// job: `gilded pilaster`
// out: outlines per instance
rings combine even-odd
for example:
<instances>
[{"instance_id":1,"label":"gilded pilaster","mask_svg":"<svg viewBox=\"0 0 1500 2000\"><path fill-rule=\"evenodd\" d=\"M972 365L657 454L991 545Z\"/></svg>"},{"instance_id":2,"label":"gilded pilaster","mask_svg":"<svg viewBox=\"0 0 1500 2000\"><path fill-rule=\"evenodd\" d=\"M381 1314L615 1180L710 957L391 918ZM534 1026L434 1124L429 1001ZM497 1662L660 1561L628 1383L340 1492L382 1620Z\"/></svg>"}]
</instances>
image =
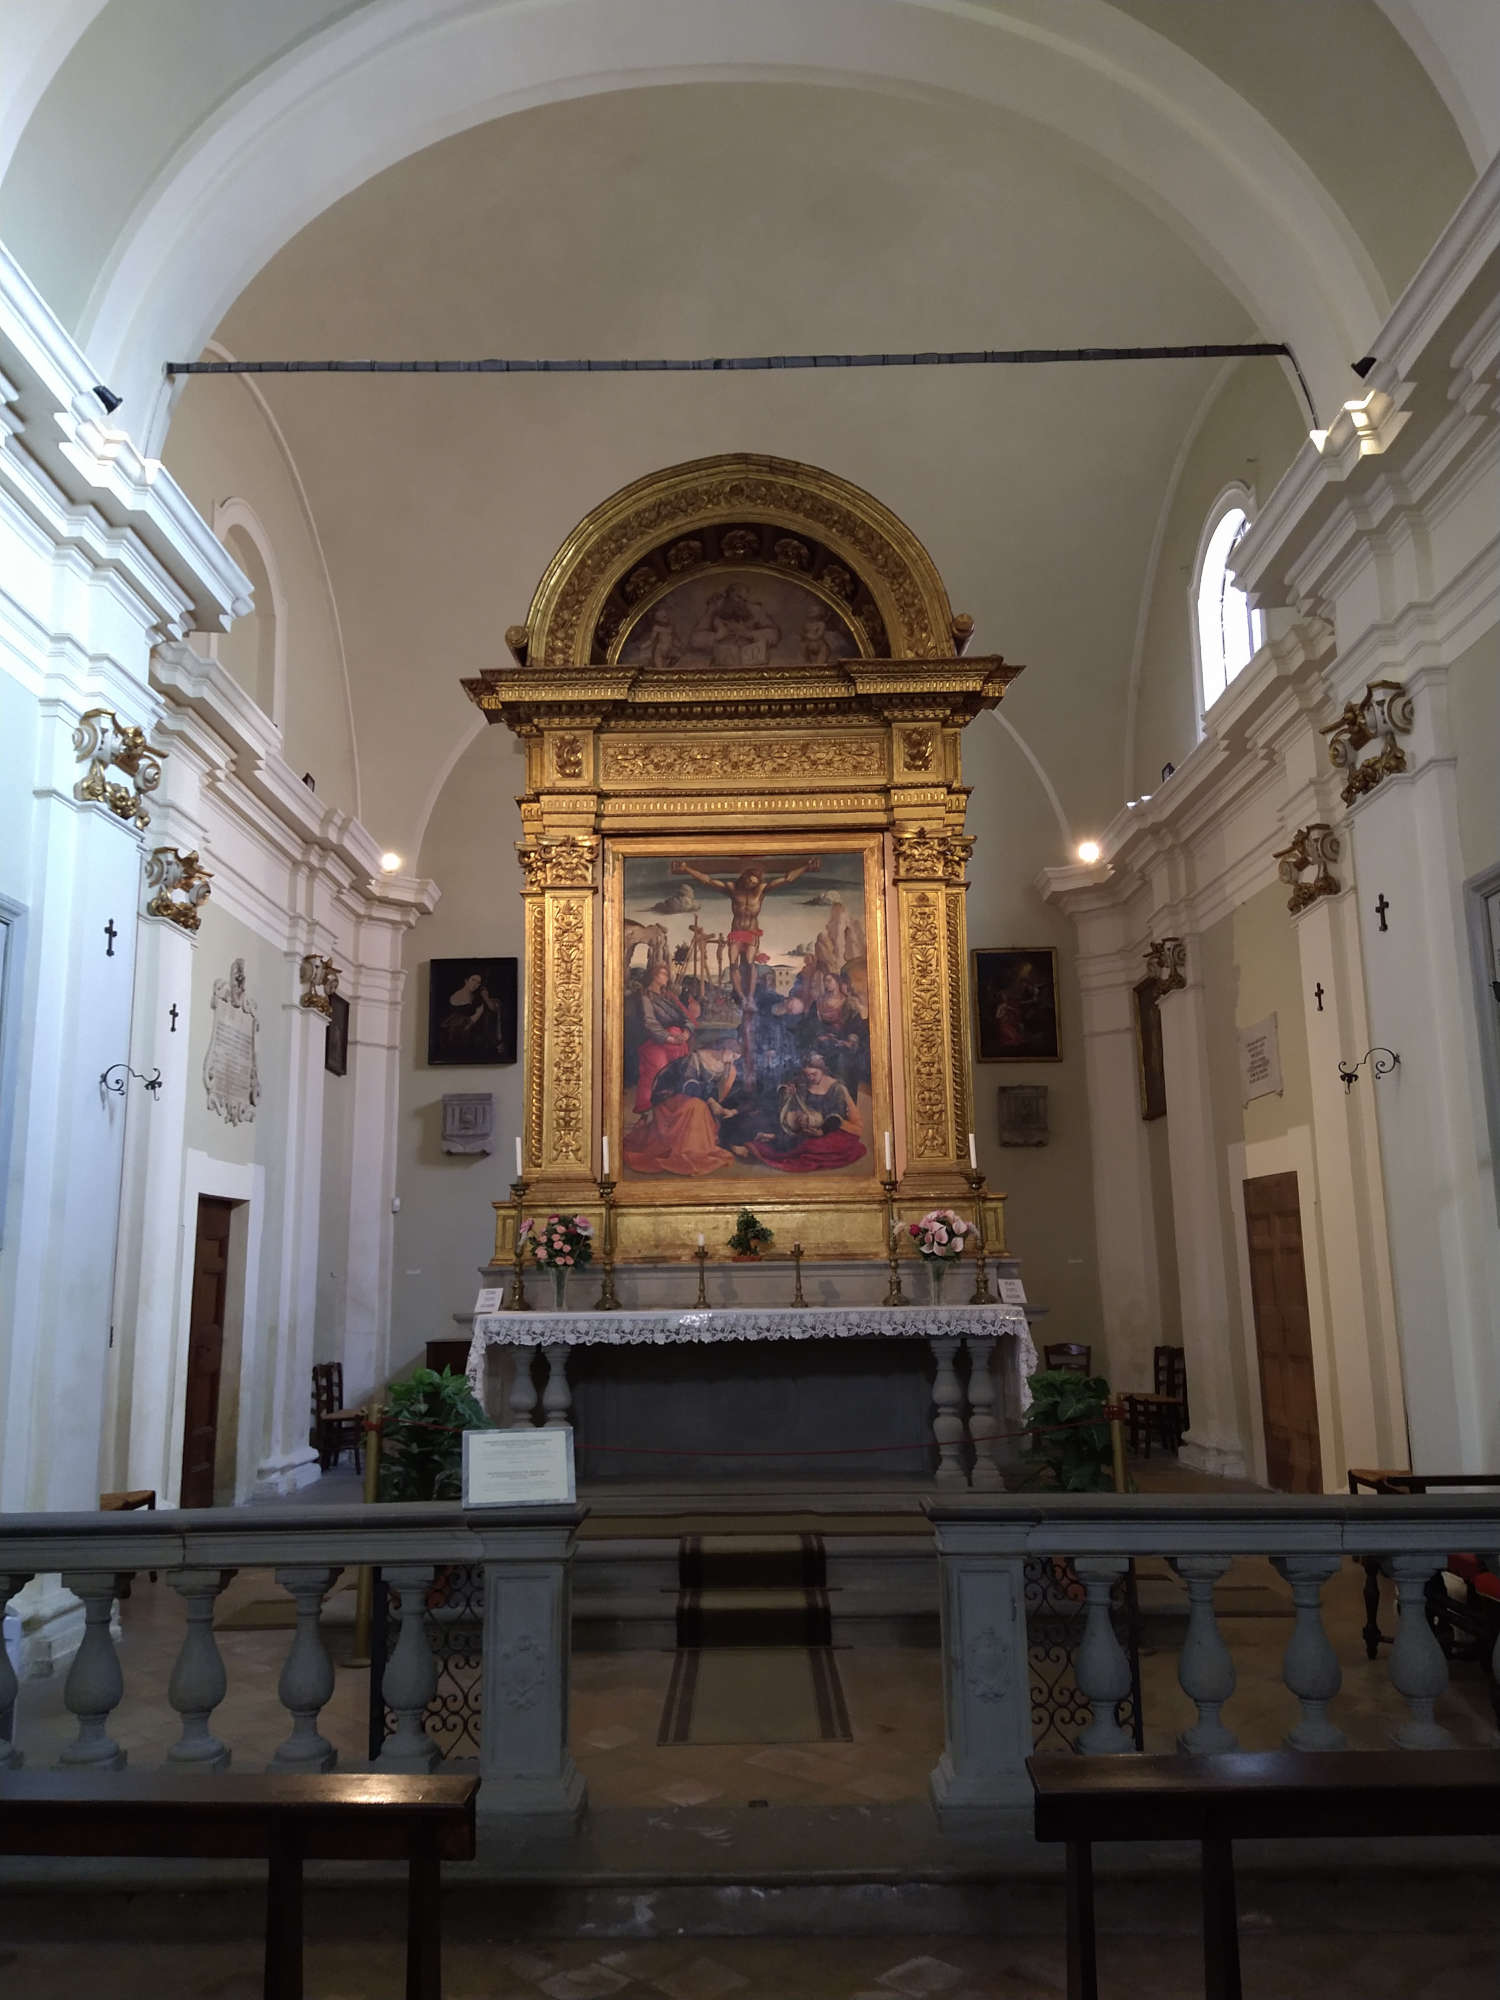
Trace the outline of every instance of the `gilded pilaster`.
<instances>
[{"instance_id":1,"label":"gilded pilaster","mask_svg":"<svg viewBox=\"0 0 1500 2000\"><path fill-rule=\"evenodd\" d=\"M525 1167L527 1179L589 1180L592 1174L591 1141L594 1094L594 977L597 894L595 881L598 841L592 835L546 835L518 845L527 907L527 1045Z\"/></svg>"}]
</instances>

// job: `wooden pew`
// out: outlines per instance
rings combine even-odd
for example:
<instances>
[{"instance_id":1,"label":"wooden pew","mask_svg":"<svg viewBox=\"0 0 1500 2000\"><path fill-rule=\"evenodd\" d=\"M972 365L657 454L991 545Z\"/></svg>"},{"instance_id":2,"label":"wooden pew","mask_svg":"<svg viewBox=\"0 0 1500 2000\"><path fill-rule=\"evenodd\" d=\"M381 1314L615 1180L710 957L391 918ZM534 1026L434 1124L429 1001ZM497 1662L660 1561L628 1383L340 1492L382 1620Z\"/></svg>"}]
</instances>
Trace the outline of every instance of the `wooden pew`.
<instances>
[{"instance_id":1,"label":"wooden pew","mask_svg":"<svg viewBox=\"0 0 1500 2000\"><path fill-rule=\"evenodd\" d=\"M93 1775L20 1771L0 1772L0 1851L4 1853L80 1857L140 1855L268 1860L264 1993L267 2000L302 2000L302 1866L309 1859L405 1861L408 1865L407 2000L441 2000L440 1862L474 1857L476 1778L453 1776L343 1775L178 1775L167 1773Z\"/></svg>"},{"instance_id":2,"label":"wooden pew","mask_svg":"<svg viewBox=\"0 0 1500 2000\"><path fill-rule=\"evenodd\" d=\"M1205 1993L1209 2000L1240 2000L1241 1988L1232 1846L1234 1839L1493 1834L1500 1809L1500 1750L1460 1749L1445 1751L1235 1753L1212 1756L1106 1756L1027 1759L1035 1797L1035 1834L1040 1842L1067 1842L1067 2000L1097 2000L1092 1858L1093 1841L1196 1840L1201 1846Z\"/></svg>"}]
</instances>

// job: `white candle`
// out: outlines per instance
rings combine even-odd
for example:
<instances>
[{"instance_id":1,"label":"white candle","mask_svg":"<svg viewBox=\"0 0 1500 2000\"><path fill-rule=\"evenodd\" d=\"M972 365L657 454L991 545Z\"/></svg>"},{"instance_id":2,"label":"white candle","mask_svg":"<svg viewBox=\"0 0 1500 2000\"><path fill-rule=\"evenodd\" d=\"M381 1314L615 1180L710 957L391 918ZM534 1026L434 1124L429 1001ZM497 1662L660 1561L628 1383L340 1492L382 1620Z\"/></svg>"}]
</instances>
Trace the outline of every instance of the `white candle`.
<instances>
[{"instance_id":1,"label":"white candle","mask_svg":"<svg viewBox=\"0 0 1500 2000\"><path fill-rule=\"evenodd\" d=\"M602 1138L602 1152L603 1178L610 1179L610 1153L608 1137L606 1133Z\"/></svg>"},{"instance_id":2,"label":"white candle","mask_svg":"<svg viewBox=\"0 0 1500 2000\"><path fill-rule=\"evenodd\" d=\"M701 1231L697 1233L697 1246L701 1251L705 1246L705 1234Z\"/></svg>"},{"instance_id":3,"label":"white candle","mask_svg":"<svg viewBox=\"0 0 1500 2000\"><path fill-rule=\"evenodd\" d=\"M522 1143L521 1137L517 1135L515 1139L515 1149L516 1179L523 1178L523 1166Z\"/></svg>"},{"instance_id":4,"label":"white candle","mask_svg":"<svg viewBox=\"0 0 1500 2000\"><path fill-rule=\"evenodd\" d=\"M888 1129L884 1135L885 1170L888 1178L893 1173L893 1156L892 1135Z\"/></svg>"},{"instance_id":5,"label":"white candle","mask_svg":"<svg viewBox=\"0 0 1500 2000\"><path fill-rule=\"evenodd\" d=\"M972 1171L977 1171L977 1164L975 1136L971 1131L968 1135L968 1148L970 1167Z\"/></svg>"}]
</instances>

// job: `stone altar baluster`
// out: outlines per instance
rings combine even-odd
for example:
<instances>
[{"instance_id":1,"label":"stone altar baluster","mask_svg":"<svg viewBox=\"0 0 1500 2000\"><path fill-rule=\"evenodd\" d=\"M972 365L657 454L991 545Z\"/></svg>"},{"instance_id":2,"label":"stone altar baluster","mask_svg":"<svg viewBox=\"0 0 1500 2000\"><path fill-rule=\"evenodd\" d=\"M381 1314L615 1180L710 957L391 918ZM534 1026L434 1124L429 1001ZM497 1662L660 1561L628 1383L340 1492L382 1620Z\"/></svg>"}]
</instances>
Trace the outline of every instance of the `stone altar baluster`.
<instances>
[{"instance_id":1,"label":"stone altar baluster","mask_svg":"<svg viewBox=\"0 0 1500 2000\"><path fill-rule=\"evenodd\" d=\"M14 1745L14 1711L18 1690L16 1675L0 1637L0 1771L10 1768L20 1768L24 1760L22 1754ZM18 1594L31 1580L32 1573L15 1571L0 1572L0 1635L11 1598Z\"/></svg>"},{"instance_id":2,"label":"stone altar baluster","mask_svg":"<svg viewBox=\"0 0 1500 2000\"><path fill-rule=\"evenodd\" d=\"M1301 1706L1301 1719L1284 1739L1287 1748L1304 1751L1338 1750L1347 1747L1345 1734L1327 1718L1328 1706L1341 1687L1341 1668L1322 1621L1320 1597L1323 1584L1341 1568L1339 1555L1296 1554L1272 1558L1274 1566L1291 1587L1295 1609L1294 1622L1284 1655L1283 1678Z\"/></svg>"},{"instance_id":3,"label":"stone altar baluster","mask_svg":"<svg viewBox=\"0 0 1500 2000\"><path fill-rule=\"evenodd\" d=\"M166 1752L170 1765L212 1772L227 1768L232 1758L229 1748L211 1732L208 1720L224 1697L228 1681L213 1633L214 1602L236 1572L230 1570L183 1568L167 1573L171 1587L184 1601L186 1622L182 1643L168 1683L168 1701L182 1719L181 1735Z\"/></svg>"},{"instance_id":4,"label":"stone altar baluster","mask_svg":"<svg viewBox=\"0 0 1500 2000\"><path fill-rule=\"evenodd\" d=\"M939 1463L935 1477L938 1485L962 1485L967 1482L960 1453L965 1430L962 1412L962 1393L954 1364L959 1344L957 1337L931 1336L928 1343L936 1364L933 1392L935 1411L932 1428L939 1452Z\"/></svg>"},{"instance_id":5,"label":"stone altar baluster","mask_svg":"<svg viewBox=\"0 0 1500 2000\"><path fill-rule=\"evenodd\" d=\"M62 1574L62 1584L83 1602L86 1626L82 1643L69 1668L64 1689L64 1703L78 1719L78 1736L60 1752L59 1766L122 1771L127 1761L126 1754L108 1733L107 1723L123 1694L123 1678L110 1628L114 1601L129 1582L129 1575L108 1571L73 1571Z\"/></svg>"},{"instance_id":6,"label":"stone altar baluster","mask_svg":"<svg viewBox=\"0 0 1500 2000\"><path fill-rule=\"evenodd\" d=\"M323 1600L340 1570L332 1567L297 1567L278 1568L274 1573L277 1584L292 1596L296 1607L296 1631L278 1683L278 1698L294 1719L291 1733L273 1754L269 1769L315 1773L334 1769L338 1753L317 1730L318 1716L334 1691L334 1669L322 1639L319 1622Z\"/></svg>"},{"instance_id":7,"label":"stone altar baluster","mask_svg":"<svg viewBox=\"0 0 1500 2000\"><path fill-rule=\"evenodd\" d=\"M545 1427L564 1427L568 1424L572 1398L568 1377L569 1347L564 1343L546 1345L542 1351L547 1370L542 1400Z\"/></svg>"},{"instance_id":8,"label":"stone altar baluster","mask_svg":"<svg viewBox=\"0 0 1500 2000\"><path fill-rule=\"evenodd\" d=\"M1454 1747L1455 1740L1449 1731L1434 1719L1435 1701L1446 1691L1448 1680L1447 1662L1427 1619L1425 1597L1427 1581L1446 1564L1446 1552L1415 1551L1393 1554L1381 1565L1397 1584L1398 1624L1389 1660L1390 1680L1407 1703L1411 1716L1392 1733L1392 1740L1401 1748L1433 1749Z\"/></svg>"},{"instance_id":9,"label":"stone altar baluster","mask_svg":"<svg viewBox=\"0 0 1500 2000\"><path fill-rule=\"evenodd\" d=\"M530 1427L534 1423L537 1400L537 1394L532 1372L535 1347L528 1345L514 1345L512 1349L513 1368L508 1401L511 1427Z\"/></svg>"},{"instance_id":10,"label":"stone altar baluster","mask_svg":"<svg viewBox=\"0 0 1500 2000\"><path fill-rule=\"evenodd\" d=\"M403 1565L383 1568L381 1579L398 1593L399 1634L396 1646L385 1666L381 1689L384 1701L395 1714L395 1731L386 1737L376 1760L381 1769L420 1774L432 1771L440 1761L440 1750L425 1731L425 1713L437 1689L437 1669L425 1624L426 1599L436 1573L433 1565Z\"/></svg>"},{"instance_id":11,"label":"stone altar baluster","mask_svg":"<svg viewBox=\"0 0 1500 2000\"><path fill-rule=\"evenodd\" d=\"M1222 1722L1220 1711L1235 1690L1236 1676L1232 1658L1219 1630L1213 1604L1214 1586L1230 1565L1229 1555L1193 1554L1172 1559L1172 1566L1186 1583L1189 1596L1189 1617L1179 1663L1179 1684L1198 1709L1198 1721L1178 1736L1178 1749L1187 1754L1211 1754L1238 1749L1237 1736Z\"/></svg>"},{"instance_id":12,"label":"stone altar baluster","mask_svg":"<svg viewBox=\"0 0 1500 2000\"><path fill-rule=\"evenodd\" d=\"M1097 1557L1076 1558L1073 1567L1084 1587L1086 1606L1085 1632L1073 1670L1079 1687L1089 1700L1092 1718L1079 1737L1079 1749L1085 1754L1121 1754L1135 1751L1134 1737L1118 1722L1117 1707L1132 1689L1129 1662L1115 1631L1110 1607L1114 1582L1129 1567L1126 1557Z\"/></svg>"},{"instance_id":13,"label":"stone altar baluster","mask_svg":"<svg viewBox=\"0 0 1500 2000\"><path fill-rule=\"evenodd\" d=\"M974 1449L974 1463L971 1482L975 1489L1000 1489L1005 1484L996 1458L995 1441L999 1426L996 1414L997 1388L993 1373L993 1362L996 1344L993 1339L970 1337L967 1342L971 1365L968 1390L970 1409L969 1430Z\"/></svg>"}]
</instances>

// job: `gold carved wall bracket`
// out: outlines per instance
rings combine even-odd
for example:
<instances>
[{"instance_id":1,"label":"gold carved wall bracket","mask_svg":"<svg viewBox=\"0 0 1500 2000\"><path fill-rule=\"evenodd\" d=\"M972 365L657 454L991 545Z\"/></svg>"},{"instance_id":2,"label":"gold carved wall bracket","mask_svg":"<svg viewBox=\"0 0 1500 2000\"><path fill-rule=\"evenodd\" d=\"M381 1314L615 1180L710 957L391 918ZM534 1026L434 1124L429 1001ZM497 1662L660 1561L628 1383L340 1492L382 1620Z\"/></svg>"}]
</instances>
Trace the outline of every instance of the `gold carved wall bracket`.
<instances>
[{"instance_id":1,"label":"gold carved wall bracket","mask_svg":"<svg viewBox=\"0 0 1500 2000\"><path fill-rule=\"evenodd\" d=\"M1414 716L1413 698L1400 682L1379 679L1367 685L1363 699L1349 702L1336 722L1320 732L1329 738L1330 764L1346 773L1341 795L1346 806L1377 788L1386 777L1406 770L1406 756L1396 737L1411 732ZM1360 753L1374 742L1380 746L1375 755L1360 762Z\"/></svg>"},{"instance_id":2,"label":"gold carved wall bracket","mask_svg":"<svg viewBox=\"0 0 1500 2000\"><path fill-rule=\"evenodd\" d=\"M199 853L194 850L185 855L171 847L158 847L148 856L145 866L146 885L154 891L146 903L146 914L164 919L190 932L200 929L202 904L210 898L211 874L201 866Z\"/></svg>"},{"instance_id":3,"label":"gold carved wall bracket","mask_svg":"<svg viewBox=\"0 0 1500 2000\"><path fill-rule=\"evenodd\" d=\"M160 759L167 753L151 748L141 727L122 723L114 712L100 707L84 713L73 733L73 747L77 760L88 764L87 772L73 784L74 798L104 804L110 812L143 830L151 823L144 797L159 785L162 773ZM111 770L122 773L125 783L111 778Z\"/></svg>"},{"instance_id":4,"label":"gold carved wall bracket","mask_svg":"<svg viewBox=\"0 0 1500 2000\"><path fill-rule=\"evenodd\" d=\"M1337 894L1340 886L1329 865L1340 859L1341 840L1327 822L1314 822L1296 831L1289 846L1275 854L1280 879L1293 889L1288 901L1288 910L1296 915L1320 898ZM1303 880L1309 869L1314 871L1312 880Z\"/></svg>"}]
</instances>

